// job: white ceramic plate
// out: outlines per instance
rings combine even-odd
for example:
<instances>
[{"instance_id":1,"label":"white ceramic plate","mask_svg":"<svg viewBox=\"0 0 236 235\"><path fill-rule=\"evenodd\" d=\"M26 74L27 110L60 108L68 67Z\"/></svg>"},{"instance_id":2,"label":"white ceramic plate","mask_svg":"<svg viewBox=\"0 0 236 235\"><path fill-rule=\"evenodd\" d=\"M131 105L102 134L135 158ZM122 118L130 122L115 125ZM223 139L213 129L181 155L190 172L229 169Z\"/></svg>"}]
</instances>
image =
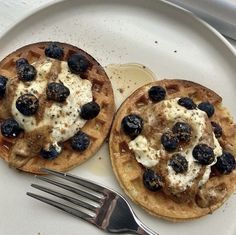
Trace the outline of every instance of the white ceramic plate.
<instances>
[{"instance_id":1,"label":"white ceramic plate","mask_svg":"<svg viewBox=\"0 0 236 235\"><path fill-rule=\"evenodd\" d=\"M0 57L2 58L13 50L21 46L32 42L50 40L63 41L77 45L90 53L102 64L136 62L146 65L155 73L159 79L168 78L178 78L196 81L213 89L223 97L225 105L229 107L232 113L236 118L236 110L235 105L236 95L235 91L236 87L236 59L232 48L217 32L185 11L163 2L152 0L130 0L124 1L118 0L114 1L104 0L72 0L57 3L37 11L13 27L0 38ZM105 234L94 227L60 211L30 198L25 195L26 191L35 191L30 188L30 184L37 181L33 176L10 169L4 162L0 160L0 234L9 235L47 235L55 234L59 235L76 234ZM176 224L160 220L149 215L131 202L132 207L143 222L162 235L212 235L231 235L236 234L236 197L234 194L227 203L213 214L200 219L189 222ZM123 194L112 172L106 146L105 144L101 151L87 162L70 172L102 183L115 189Z\"/></svg>"}]
</instances>

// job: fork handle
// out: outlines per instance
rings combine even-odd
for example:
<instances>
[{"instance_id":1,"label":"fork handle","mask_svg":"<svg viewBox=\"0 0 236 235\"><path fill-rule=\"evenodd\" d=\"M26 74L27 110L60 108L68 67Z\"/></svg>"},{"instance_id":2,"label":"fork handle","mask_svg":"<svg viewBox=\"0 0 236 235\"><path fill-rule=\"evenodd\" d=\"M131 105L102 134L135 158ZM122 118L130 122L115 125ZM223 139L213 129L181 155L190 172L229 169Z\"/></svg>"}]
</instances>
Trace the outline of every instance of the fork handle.
<instances>
[{"instance_id":1,"label":"fork handle","mask_svg":"<svg viewBox=\"0 0 236 235\"><path fill-rule=\"evenodd\" d=\"M139 226L137 230L137 233L135 234L142 235L159 235L159 234L155 232L143 224L139 221L137 221L137 222Z\"/></svg>"}]
</instances>

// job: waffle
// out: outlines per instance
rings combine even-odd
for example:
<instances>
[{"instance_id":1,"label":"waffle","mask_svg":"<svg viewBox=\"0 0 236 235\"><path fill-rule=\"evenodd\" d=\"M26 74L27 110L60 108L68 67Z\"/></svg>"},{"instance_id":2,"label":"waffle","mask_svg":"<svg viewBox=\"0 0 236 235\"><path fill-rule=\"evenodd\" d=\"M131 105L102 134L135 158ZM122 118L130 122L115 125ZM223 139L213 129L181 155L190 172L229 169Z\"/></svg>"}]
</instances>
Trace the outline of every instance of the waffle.
<instances>
[{"instance_id":1,"label":"waffle","mask_svg":"<svg viewBox=\"0 0 236 235\"><path fill-rule=\"evenodd\" d=\"M184 221L200 217L211 213L216 209L220 207L233 192L236 186L236 172L235 170L229 174L223 175L211 174L209 179L205 185L206 188L214 188L220 191L221 198L216 203L206 207L199 206L194 197L192 202L187 201L177 202L162 191L154 192L148 190L143 183L143 173L145 168L136 161L134 154L129 148L128 144L131 140L129 136L125 135L121 127L121 121L127 114L136 113L142 117L143 107L153 104L148 97L148 90L155 85L164 87L166 90L166 99L181 97L191 97L195 102L200 101L208 101L214 105L215 109L215 113L209 120L220 123L223 130L223 134L219 141L221 147L236 156L236 127L228 111L221 105L222 98L217 94L211 90L198 84L189 81L181 80L160 80L143 86L137 90L126 99L119 109L114 119L109 140L109 149L113 170L121 186L127 195L137 204L153 215L165 219L173 221Z\"/></svg>"},{"instance_id":2,"label":"waffle","mask_svg":"<svg viewBox=\"0 0 236 235\"><path fill-rule=\"evenodd\" d=\"M55 159L51 160L47 160L37 156L32 158L19 168L20 170L33 173L40 174L40 168L44 167L60 171L67 171L72 168L81 164L92 156L101 146L108 134L113 117L115 107L112 87L110 81L101 65L91 56L83 50L71 45L64 43L60 43L60 45L64 50L64 55L62 60L67 61L68 57L73 54L79 52L89 60L91 67L87 72L86 79L90 80L92 84L92 88L93 100L97 102L100 106L101 110L98 116L90 120L88 120L81 130L87 134L90 138L90 145L84 152L77 152L72 149L68 141L63 142L63 152ZM9 78L14 78L16 75L15 61L20 58L26 58L29 62L31 64L37 61L44 61L46 58L44 50L50 42L40 42L24 46L10 54L0 62L0 74ZM7 138L1 135L0 136L0 152L1 158L8 162L9 162L9 158L12 148L15 144L18 138ZM7 118L9 113L1 107L1 114ZM24 138L24 135L19 138Z\"/></svg>"}]
</instances>

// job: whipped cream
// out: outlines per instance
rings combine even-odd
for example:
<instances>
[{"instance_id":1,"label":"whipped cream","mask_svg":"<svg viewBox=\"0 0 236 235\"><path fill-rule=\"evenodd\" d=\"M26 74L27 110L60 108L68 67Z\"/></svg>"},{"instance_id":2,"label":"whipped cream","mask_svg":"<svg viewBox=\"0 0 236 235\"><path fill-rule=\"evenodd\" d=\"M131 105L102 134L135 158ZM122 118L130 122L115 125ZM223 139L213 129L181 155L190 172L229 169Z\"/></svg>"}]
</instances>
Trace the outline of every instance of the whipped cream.
<instances>
[{"instance_id":1,"label":"whipped cream","mask_svg":"<svg viewBox=\"0 0 236 235\"><path fill-rule=\"evenodd\" d=\"M67 62L61 60L61 70L57 78L52 82L61 82L70 90L70 94L64 103L52 102L51 106L46 106L43 115L39 122L36 120L35 116L25 116L20 113L17 109L15 104L18 97L25 93L29 93L34 94L38 99L41 94L43 94L46 92L46 88L49 81L46 77L52 67L53 59L49 59L44 62L40 64L33 64L37 71L37 76L35 80L29 83L27 83L20 81L16 89L14 99L12 105L12 113L14 117L20 125L27 132L33 131L41 127L46 126L50 126L52 130L50 137L52 143L56 144L59 142L65 141L74 135L79 129L83 127L87 120L80 118L79 111L81 106L93 100L92 89L92 85L90 81L86 79L82 79L79 75L73 74L70 71L68 67Z\"/></svg>"},{"instance_id":2,"label":"whipped cream","mask_svg":"<svg viewBox=\"0 0 236 235\"><path fill-rule=\"evenodd\" d=\"M203 110L197 109L189 110L182 106L178 105L177 100L178 102L179 98L163 101L166 103L165 108L163 111L165 116L167 120L174 120L179 119L182 121L186 122L191 125L194 129L196 134L192 140L193 140L189 148L188 148L180 153L185 156L188 163L188 171L184 174L176 174L176 173L171 166L167 165L168 171L168 178L172 187L178 186L179 192L183 191L187 189L187 187L191 187L193 181L197 176L202 167L197 161L193 158L192 153L194 146L199 143L204 133L206 127L206 123L207 115ZM200 186L206 183L209 178L211 171L211 166L216 163L216 158L211 164L207 165L204 173L201 180L200 179L199 186ZM218 141L215 137L214 133L212 133L215 147L214 145L213 153L218 156L222 154L222 149Z\"/></svg>"},{"instance_id":3,"label":"whipped cream","mask_svg":"<svg viewBox=\"0 0 236 235\"><path fill-rule=\"evenodd\" d=\"M206 125L207 115L203 110L197 109L189 110L182 106L178 105L177 100L178 102L179 98L173 98L175 99L166 100L162 101L164 107L161 111L167 121L180 121L185 122L192 126L194 130L194 136L192 136L192 140L188 148L181 151L181 155L185 156L188 163L188 168L187 172L177 174L167 162L167 177L170 183L170 187L173 188L174 193L176 188L176 193L184 191L193 184L194 179L198 176L199 172L203 166L201 165L193 158L192 153L194 146L201 142L201 139L205 131ZM151 148L149 142L144 136L140 135L129 143L129 148L133 150L137 161L146 167L152 167L156 165L159 161L164 150L163 146L158 150ZM211 171L211 166L216 163L216 159L209 165L205 166L205 171L198 185L201 186L205 184L209 178ZM214 144L214 148L213 150L216 157L222 154L222 149L218 141L215 136L212 132ZM176 151L171 154L177 153Z\"/></svg>"},{"instance_id":4,"label":"whipped cream","mask_svg":"<svg viewBox=\"0 0 236 235\"><path fill-rule=\"evenodd\" d=\"M129 149L133 150L135 154L136 160L144 166L149 168L154 166L159 163L160 154L161 150L155 150L154 148L150 147L148 141L144 136L140 135L133 140L134 141L129 142L128 147L129 145Z\"/></svg>"}]
</instances>

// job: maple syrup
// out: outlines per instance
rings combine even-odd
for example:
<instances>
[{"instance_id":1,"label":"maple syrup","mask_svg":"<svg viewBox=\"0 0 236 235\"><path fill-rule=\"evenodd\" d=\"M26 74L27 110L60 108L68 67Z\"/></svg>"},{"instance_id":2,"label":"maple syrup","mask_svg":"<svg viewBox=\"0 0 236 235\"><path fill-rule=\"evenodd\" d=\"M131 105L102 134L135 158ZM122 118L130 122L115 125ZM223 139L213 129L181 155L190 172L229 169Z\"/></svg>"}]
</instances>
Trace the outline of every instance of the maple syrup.
<instances>
[{"instance_id":1,"label":"maple syrup","mask_svg":"<svg viewBox=\"0 0 236 235\"><path fill-rule=\"evenodd\" d=\"M129 63L125 64L112 64L105 66L105 70L107 74L111 81L114 93L116 106L118 108L126 98L132 94L136 89L140 87L157 79L154 73L147 67L143 65L135 63Z\"/></svg>"}]
</instances>

